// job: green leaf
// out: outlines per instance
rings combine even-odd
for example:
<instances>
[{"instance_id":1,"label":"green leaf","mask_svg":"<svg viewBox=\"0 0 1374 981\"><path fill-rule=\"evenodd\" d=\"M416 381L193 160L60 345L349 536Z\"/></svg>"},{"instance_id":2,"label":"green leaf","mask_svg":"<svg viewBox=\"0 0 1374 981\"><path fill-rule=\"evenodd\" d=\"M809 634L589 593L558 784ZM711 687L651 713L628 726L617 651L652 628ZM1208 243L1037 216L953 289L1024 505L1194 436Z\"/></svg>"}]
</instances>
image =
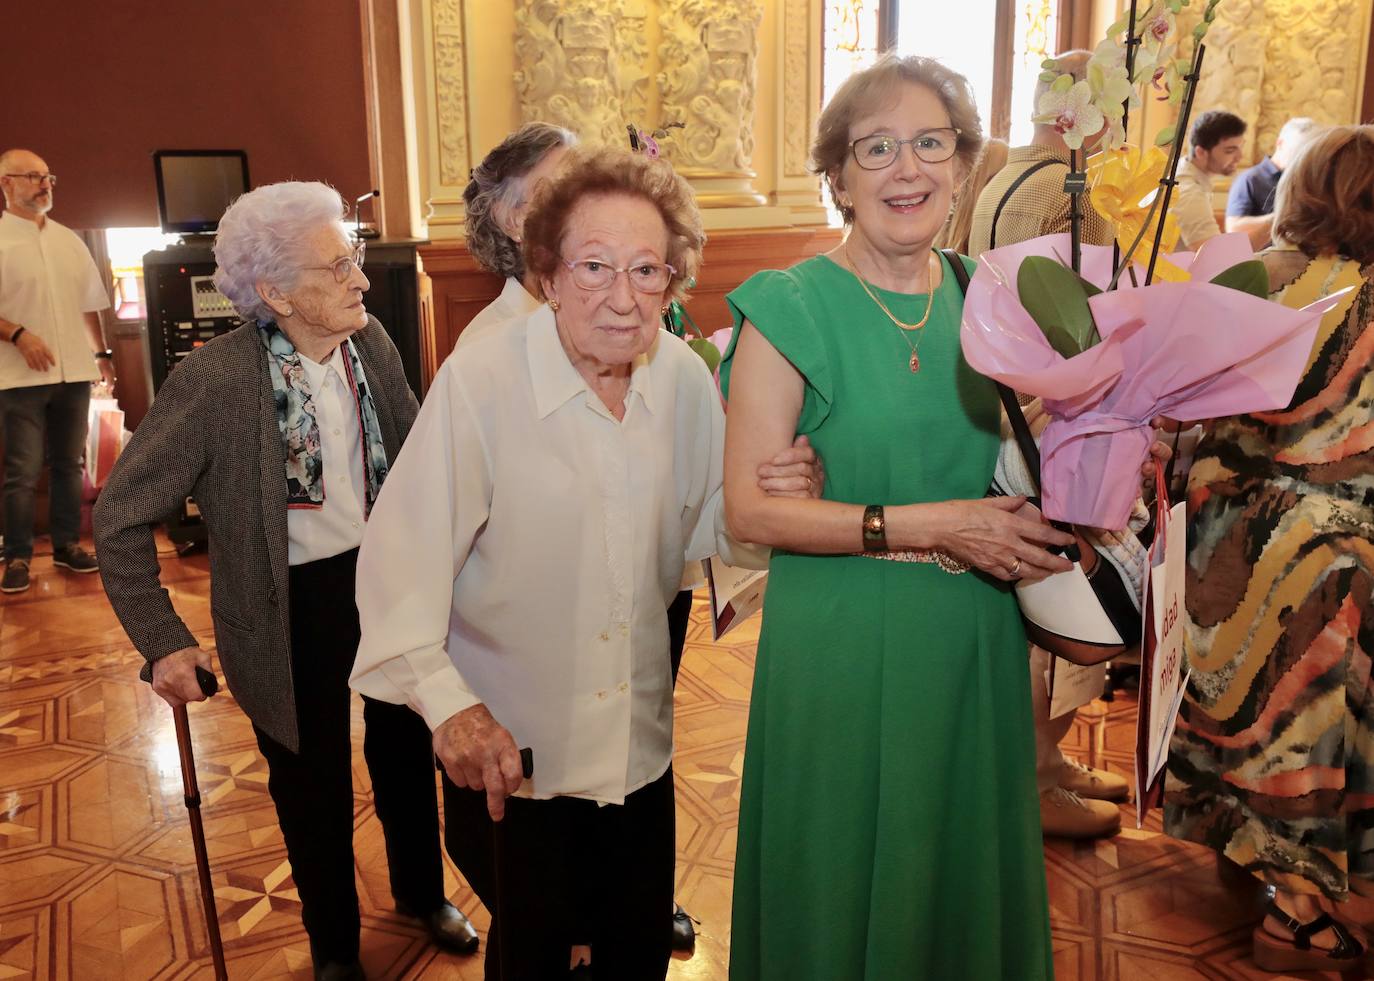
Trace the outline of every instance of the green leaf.
<instances>
[{"instance_id":1,"label":"green leaf","mask_svg":"<svg viewBox=\"0 0 1374 981\"><path fill-rule=\"evenodd\" d=\"M720 351L710 340L703 338L694 338L687 340L687 344L706 364L708 371L715 373L722 359Z\"/></svg>"},{"instance_id":2,"label":"green leaf","mask_svg":"<svg viewBox=\"0 0 1374 981\"><path fill-rule=\"evenodd\" d=\"M1018 272L1017 285L1021 303L1040 328L1053 348L1065 358L1071 358L1101 341L1088 304L1088 294L1081 276L1047 256L1030 256L1023 261Z\"/></svg>"},{"instance_id":3,"label":"green leaf","mask_svg":"<svg viewBox=\"0 0 1374 981\"><path fill-rule=\"evenodd\" d=\"M1154 142L1156 146L1167 146L1173 143L1176 135L1176 125L1172 124L1162 129L1155 138Z\"/></svg>"},{"instance_id":4,"label":"green leaf","mask_svg":"<svg viewBox=\"0 0 1374 981\"><path fill-rule=\"evenodd\" d=\"M1225 270L1212 279L1211 283L1251 294L1262 299L1267 299L1270 291L1270 284L1267 270L1262 261L1254 258L1239 263Z\"/></svg>"}]
</instances>

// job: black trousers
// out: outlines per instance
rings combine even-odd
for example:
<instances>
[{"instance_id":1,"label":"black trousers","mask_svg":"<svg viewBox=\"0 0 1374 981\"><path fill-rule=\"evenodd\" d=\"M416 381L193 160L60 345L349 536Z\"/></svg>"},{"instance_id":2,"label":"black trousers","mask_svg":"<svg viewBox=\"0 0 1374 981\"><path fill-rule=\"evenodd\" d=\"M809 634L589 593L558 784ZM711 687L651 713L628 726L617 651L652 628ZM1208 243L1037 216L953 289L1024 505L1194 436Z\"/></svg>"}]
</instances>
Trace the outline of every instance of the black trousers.
<instances>
[{"instance_id":1,"label":"black trousers","mask_svg":"<svg viewBox=\"0 0 1374 981\"><path fill-rule=\"evenodd\" d=\"M623 805L599 805L593 801L564 797L542 800L508 797L504 820L496 825L488 815L485 792L458 788L444 775L445 844L452 859L492 916L485 961L485 981L546 981L568 975L570 947L575 943L591 944L596 981L650 981L666 977L670 956L675 853L675 814L671 765L663 776L628 796Z\"/></svg>"},{"instance_id":2,"label":"black trousers","mask_svg":"<svg viewBox=\"0 0 1374 981\"><path fill-rule=\"evenodd\" d=\"M301 751L295 754L255 727L258 744L269 765L268 789L275 805L302 906L302 917L316 963L356 961L359 951L360 920L352 844L354 813L349 679L361 635L354 595L357 549L340 555L290 568L291 653ZM409 708L364 698L364 751L386 847L393 898L421 915L445 902L431 736L424 720Z\"/></svg>"},{"instance_id":3,"label":"black trousers","mask_svg":"<svg viewBox=\"0 0 1374 981\"><path fill-rule=\"evenodd\" d=\"M670 654L674 686L677 679L685 645L685 640L690 620L693 592L689 590L681 590L667 609L667 614L670 639Z\"/></svg>"}]
</instances>

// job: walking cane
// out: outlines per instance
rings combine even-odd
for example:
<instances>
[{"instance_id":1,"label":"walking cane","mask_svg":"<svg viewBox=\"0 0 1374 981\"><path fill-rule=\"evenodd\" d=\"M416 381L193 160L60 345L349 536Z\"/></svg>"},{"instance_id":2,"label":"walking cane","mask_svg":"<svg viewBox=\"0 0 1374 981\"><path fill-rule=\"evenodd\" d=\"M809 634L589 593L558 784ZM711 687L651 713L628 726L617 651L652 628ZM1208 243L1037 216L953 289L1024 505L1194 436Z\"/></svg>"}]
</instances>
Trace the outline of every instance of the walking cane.
<instances>
[{"instance_id":1,"label":"walking cane","mask_svg":"<svg viewBox=\"0 0 1374 981\"><path fill-rule=\"evenodd\" d=\"M200 809L200 800L186 706L182 704L173 708L173 713L183 782L184 798L188 813L196 859L201 895L207 930L217 981L227 981L227 975ZM215 675L198 665L194 671L201 690L208 698L218 691L218 683Z\"/></svg>"},{"instance_id":2,"label":"walking cane","mask_svg":"<svg viewBox=\"0 0 1374 981\"><path fill-rule=\"evenodd\" d=\"M504 822L493 822L493 862L494 884L497 900L497 910L493 912L493 918L496 926L498 955L503 981L512 981L512 976L506 965L508 935L505 917L499 914L504 894L501 884L501 868L504 852ZM523 748L519 751L523 778L528 779L533 777L533 757L531 748Z\"/></svg>"}]
</instances>

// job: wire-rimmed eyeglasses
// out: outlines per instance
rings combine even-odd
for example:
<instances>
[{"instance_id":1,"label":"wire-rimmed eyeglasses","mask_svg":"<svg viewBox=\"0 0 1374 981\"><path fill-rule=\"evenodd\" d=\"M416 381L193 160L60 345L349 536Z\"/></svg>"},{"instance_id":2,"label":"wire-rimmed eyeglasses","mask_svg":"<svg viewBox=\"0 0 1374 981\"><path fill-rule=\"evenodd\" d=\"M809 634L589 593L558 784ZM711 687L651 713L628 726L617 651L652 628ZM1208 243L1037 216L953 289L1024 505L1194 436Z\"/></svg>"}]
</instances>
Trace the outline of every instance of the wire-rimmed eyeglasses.
<instances>
[{"instance_id":1,"label":"wire-rimmed eyeglasses","mask_svg":"<svg viewBox=\"0 0 1374 981\"><path fill-rule=\"evenodd\" d=\"M31 184L40 186L45 182L51 187L56 187L58 179L56 175L51 173L26 172L24 173L12 173L4 174L3 176L16 179L23 178L29 181Z\"/></svg>"},{"instance_id":2,"label":"wire-rimmed eyeglasses","mask_svg":"<svg viewBox=\"0 0 1374 981\"><path fill-rule=\"evenodd\" d=\"M331 271L336 282L341 284L347 281L354 268L361 271L364 262L365 244L360 242L351 254L341 257L328 265L306 266L301 268L308 270L327 270Z\"/></svg>"},{"instance_id":3,"label":"wire-rimmed eyeglasses","mask_svg":"<svg viewBox=\"0 0 1374 981\"><path fill-rule=\"evenodd\" d=\"M600 259L587 259L572 261L559 257L561 262L571 271L573 280L578 287L590 291L598 291L610 288L619 274L626 274L630 285L638 291L648 293L659 293L666 289L676 271L675 267L666 263L642 262L625 267L615 267Z\"/></svg>"},{"instance_id":4,"label":"wire-rimmed eyeglasses","mask_svg":"<svg viewBox=\"0 0 1374 981\"><path fill-rule=\"evenodd\" d=\"M869 170L879 170L888 167L898 158L902 144L910 145L915 156L924 163L935 164L945 162L955 155L961 130L951 127L925 129L910 139L902 140L890 135L876 134L854 140L849 145L859 166Z\"/></svg>"}]
</instances>

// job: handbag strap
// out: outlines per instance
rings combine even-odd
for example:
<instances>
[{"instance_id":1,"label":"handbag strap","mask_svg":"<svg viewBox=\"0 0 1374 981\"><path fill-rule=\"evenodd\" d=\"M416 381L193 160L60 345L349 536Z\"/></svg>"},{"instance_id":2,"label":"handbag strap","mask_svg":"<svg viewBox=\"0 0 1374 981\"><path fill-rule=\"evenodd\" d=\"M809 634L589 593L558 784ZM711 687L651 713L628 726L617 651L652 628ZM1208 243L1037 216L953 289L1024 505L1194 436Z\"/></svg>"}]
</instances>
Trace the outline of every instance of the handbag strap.
<instances>
[{"instance_id":1,"label":"handbag strap","mask_svg":"<svg viewBox=\"0 0 1374 981\"><path fill-rule=\"evenodd\" d=\"M1038 495L1041 491L1040 477L1041 461L1038 447L1015 393L1010 387L999 381L995 381L1000 399L1007 414L1018 446L1026 463ZM970 282L967 270L960 256L953 249L943 248L940 252L952 268L962 293L966 295ZM1051 163L1056 161L1043 161L1040 163Z\"/></svg>"},{"instance_id":2,"label":"handbag strap","mask_svg":"<svg viewBox=\"0 0 1374 981\"><path fill-rule=\"evenodd\" d=\"M1000 200L995 209L990 231L989 242L989 250L996 248L996 236L998 223L1003 209L1013 195L1028 178L1038 171L1049 165L1060 164L1068 167L1069 165L1060 160L1054 159L1042 159L1021 173L1011 184Z\"/></svg>"}]
</instances>

